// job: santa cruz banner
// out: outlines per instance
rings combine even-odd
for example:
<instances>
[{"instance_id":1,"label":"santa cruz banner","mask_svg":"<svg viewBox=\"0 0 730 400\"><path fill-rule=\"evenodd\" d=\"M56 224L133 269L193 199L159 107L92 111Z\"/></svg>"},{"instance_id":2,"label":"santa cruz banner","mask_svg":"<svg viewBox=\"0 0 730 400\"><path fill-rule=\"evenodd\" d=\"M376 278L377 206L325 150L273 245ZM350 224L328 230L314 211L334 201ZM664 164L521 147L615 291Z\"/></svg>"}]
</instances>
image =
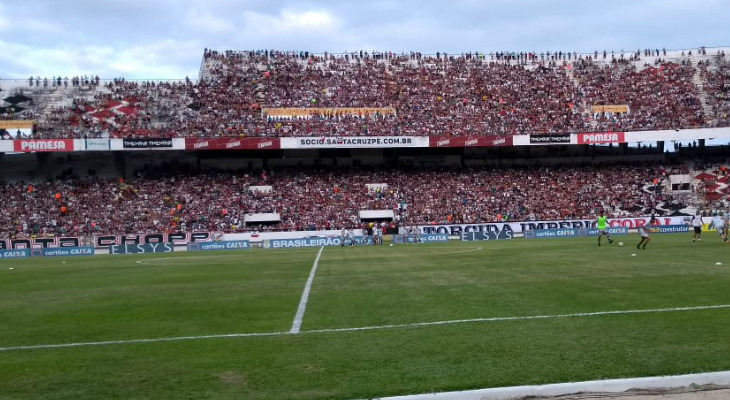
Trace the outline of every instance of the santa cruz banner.
<instances>
[{"instance_id":1,"label":"santa cruz banner","mask_svg":"<svg viewBox=\"0 0 730 400\"><path fill-rule=\"evenodd\" d=\"M96 248L107 248L113 245L166 243L170 243L175 246L187 245L188 243L207 242L213 238L213 234L209 232L178 232L176 233L156 233L134 234L112 235L99 235L91 237L88 246ZM0 239L0 250L23 249L34 249L57 248L84 247L82 238L70 236L68 237L47 237L4 239Z\"/></svg>"},{"instance_id":2,"label":"santa cruz banner","mask_svg":"<svg viewBox=\"0 0 730 400\"><path fill-rule=\"evenodd\" d=\"M276 150L280 149L280 138L185 138L185 149L189 151L202 150Z\"/></svg>"},{"instance_id":3,"label":"santa cruz banner","mask_svg":"<svg viewBox=\"0 0 730 400\"><path fill-rule=\"evenodd\" d=\"M285 138L281 138L281 149L306 149L329 148L392 148L415 147L429 147L429 138L424 136L397 136L393 137L387 136L372 136L368 137L299 137L295 138L291 137Z\"/></svg>"},{"instance_id":4,"label":"santa cruz banner","mask_svg":"<svg viewBox=\"0 0 730 400\"><path fill-rule=\"evenodd\" d=\"M532 230L563 229L588 229L595 228L596 219L576 219L574 220L542 221L527 221L496 223L464 224L439 224L418 226L423 234L442 233L452 236L461 236L465 233L474 232L493 232L498 234L507 231L518 233L522 233ZM609 219L608 223L609 227L621 227L629 229L634 229L640 226L648 226L650 217L633 217L631 218L619 218ZM660 226L677 225L686 224L685 217L679 216L673 217L657 217Z\"/></svg>"},{"instance_id":5,"label":"santa cruz banner","mask_svg":"<svg viewBox=\"0 0 730 400\"><path fill-rule=\"evenodd\" d=\"M571 134L543 134L539 135L529 134L529 143L532 145L544 145L567 144L571 144Z\"/></svg>"},{"instance_id":6,"label":"santa cruz banner","mask_svg":"<svg viewBox=\"0 0 730 400\"><path fill-rule=\"evenodd\" d=\"M168 138L125 138L122 142L122 147L125 149L154 149L171 148L173 147L173 143L172 139Z\"/></svg>"},{"instance_id":7,"label":"santa cruz banner","mask_svg":"<svg viewBox=\"0 0 730 400\"><path fill-rule=\"evenodd\" d=\"M429 136L429 143L430 147L481 147L504 146L513 146L512 136L474 136L452 137L445 137Z\"/></svg>"}]
</instances>

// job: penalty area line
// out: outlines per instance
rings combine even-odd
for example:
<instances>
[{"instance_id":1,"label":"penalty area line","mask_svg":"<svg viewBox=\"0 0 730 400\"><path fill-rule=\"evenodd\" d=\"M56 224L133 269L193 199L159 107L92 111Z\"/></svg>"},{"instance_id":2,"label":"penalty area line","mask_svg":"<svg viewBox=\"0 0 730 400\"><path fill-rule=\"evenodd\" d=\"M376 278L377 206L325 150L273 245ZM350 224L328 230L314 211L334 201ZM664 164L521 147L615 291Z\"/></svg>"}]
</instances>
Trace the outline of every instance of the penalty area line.
<instances>
[{"instance_id":1,"label":"penalty area line","mask_svg":"<svg viewBox=\"0 0 730 400\"><path fill-rule=\"evenodd\" d=\"M187 336L160 338L136 339L106 341L35 345L0 347L0 352L4 352L24 350L51 349L96 346L122 344L133 344L214 339L260 337L277 337L302 334L333 333L415 328L422 327L472 323L523 321L549 319L575 318L616 315L665 313L709 310L720 309L730 309L730 304L723 305L712 305L649 309L619 310L564 314L541 315L481 318L437 321L358 327L319 329L314 330L279 332L222 334L194 336ZM321 248L317 258L317 261L321 253Z\"/></svg>"}]
</instances>

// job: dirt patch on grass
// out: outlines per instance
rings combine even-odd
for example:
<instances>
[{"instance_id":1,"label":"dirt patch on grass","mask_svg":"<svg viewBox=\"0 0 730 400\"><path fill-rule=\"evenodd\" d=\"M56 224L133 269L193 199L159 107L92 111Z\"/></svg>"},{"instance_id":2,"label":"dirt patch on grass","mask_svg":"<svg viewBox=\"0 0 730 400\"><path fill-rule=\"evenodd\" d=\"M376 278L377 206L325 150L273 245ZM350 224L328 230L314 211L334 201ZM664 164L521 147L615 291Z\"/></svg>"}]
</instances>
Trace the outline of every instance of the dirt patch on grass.
<instances>
[{"instance_id":1,"label":"dirt patch on grass","mask_svg":"<svg viewBox=\"0 0 730 400\"><path fill-rule=\"evenodd\" d=\"M247 383L245 377L241 374L231 371L227 371L218 375L219 381L228 387L236 389L247 389Z\"/></svg>"}]
</instances>

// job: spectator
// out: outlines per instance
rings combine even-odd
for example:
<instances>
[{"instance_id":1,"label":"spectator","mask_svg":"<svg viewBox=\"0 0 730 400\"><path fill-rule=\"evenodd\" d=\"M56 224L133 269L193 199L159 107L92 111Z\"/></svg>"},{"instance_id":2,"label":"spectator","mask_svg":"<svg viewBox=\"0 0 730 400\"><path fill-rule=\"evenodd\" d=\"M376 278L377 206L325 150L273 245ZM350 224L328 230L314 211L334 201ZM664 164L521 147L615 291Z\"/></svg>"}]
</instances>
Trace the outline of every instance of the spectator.
<instances>
[{"instance_id":1,"label":"spectator","mask_svg":"<svg viewBox=\"0 0 730 400\"><path fill-rule=\"evenodd\" d=\"M0 237L38 235L77 235L170 232L183 230L233 232L277 230L316 230L360 226L359 210L392 210L398 223L410 225L480 223L527 220L594 219L597 210L606 209L614 216L638 216L662 202L672 201L644 188L652 185L652 179L661 176L661 168L650 166L571 167L528 169L356 170L323 171L302 169L277 171L266 175L266 184L272 186L271 192L251 191L250 187L264 183L261 175L208 172L198 175L176 163L165 168L146 169L126 180L93 178L60 180L49 182L19 182L0 185L0 192L7 212L0 215ZM248 226L243 223L246 213L278 213L282 219L279 224ZM380 184L380 194L369 191L366 184Z\"/></svg>"}]
</instances>

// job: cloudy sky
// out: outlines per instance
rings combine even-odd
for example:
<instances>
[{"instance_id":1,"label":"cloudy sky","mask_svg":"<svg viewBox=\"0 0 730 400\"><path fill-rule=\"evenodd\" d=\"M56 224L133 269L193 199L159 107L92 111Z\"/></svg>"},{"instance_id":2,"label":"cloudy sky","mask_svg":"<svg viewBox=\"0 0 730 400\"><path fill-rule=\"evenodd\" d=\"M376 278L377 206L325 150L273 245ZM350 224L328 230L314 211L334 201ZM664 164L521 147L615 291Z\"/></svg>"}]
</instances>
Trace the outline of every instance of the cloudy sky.
<instances>
[{"instance_id":1,"label":"cloudy sky","mask_svg":"<svg viewBox=\"0 0 730 400\"><path fill-rule=\"evenodd\" d=\"M602 1L580 0L301 0L89 0L2 0L0 4L0 78L26 78L31 75L49 76L98 75L103 78L124 77L130 79L176 79L197 76L204 48L244 50L251 49L307 50L313 52L338 52L360 50L420 51L424 53L509 50L526 51L567 50L581 52L606 49L668 48L675 49L730 45L730 0L614 0Z\"/></svg>"}]
</instances>

